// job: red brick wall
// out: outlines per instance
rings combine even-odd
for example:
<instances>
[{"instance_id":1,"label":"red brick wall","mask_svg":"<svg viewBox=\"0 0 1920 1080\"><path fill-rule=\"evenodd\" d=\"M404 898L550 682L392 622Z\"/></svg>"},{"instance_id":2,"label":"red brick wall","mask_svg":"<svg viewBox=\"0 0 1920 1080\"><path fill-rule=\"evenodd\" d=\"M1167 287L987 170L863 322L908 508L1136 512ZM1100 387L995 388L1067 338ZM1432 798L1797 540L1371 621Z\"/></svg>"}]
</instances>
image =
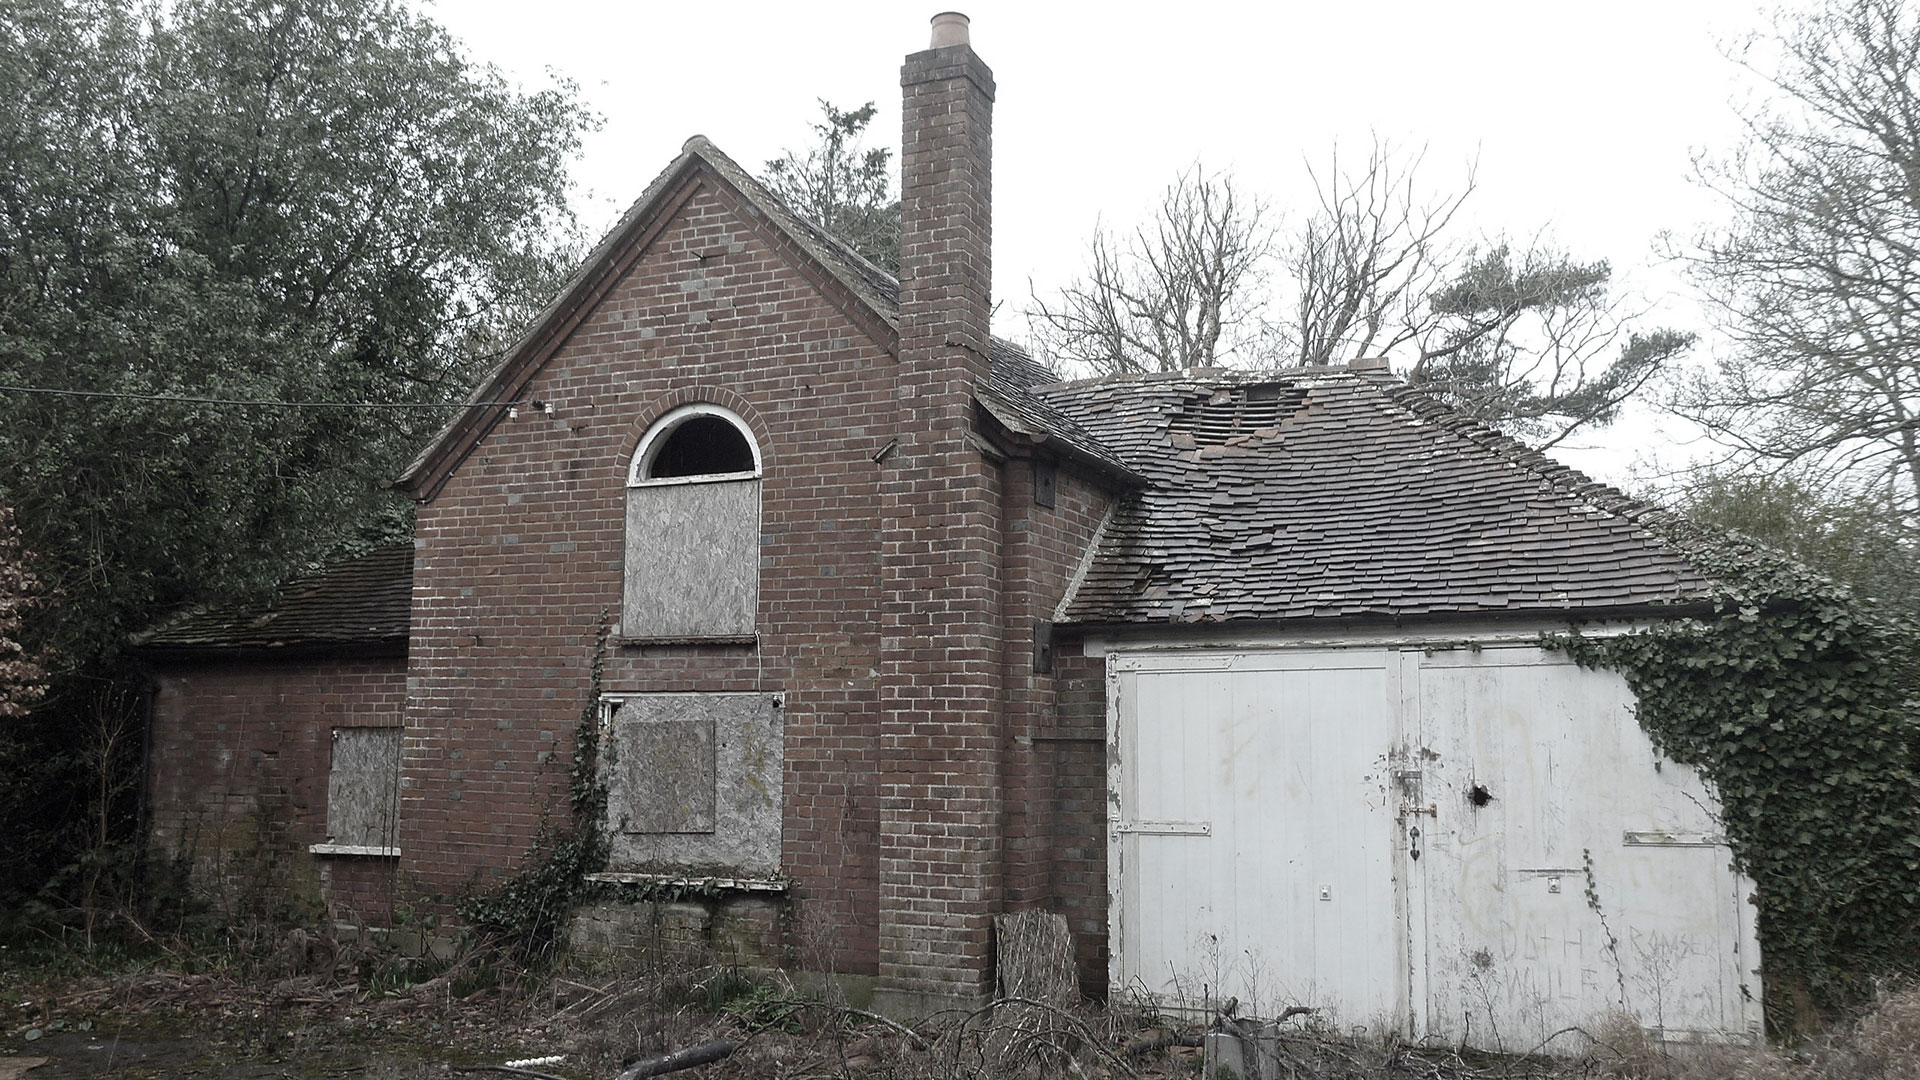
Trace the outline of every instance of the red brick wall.
<instances>
[{"instance_id":1,"label":"red brick wall","mask_svg":"<svg viewBox=\"0 0 1920 1080\"><path fill-rule=\"evenodd\" d=\"M394 860L388 858L312 856L306 846L326 840L328 780L334 727L401 725L405 691L405 660L392 659L169 663L156 670L148 798L156 855L191 859L199 885L220 904L236 909L262 903L323 901L331 918L385 926L392 915Z\"/></svg>"},{"instance_id":2,"label":"red brick wall","mask_svg":"<svg viewBox=\"0 0 1920 1080\"><path fill-rule=\"evenodd\" d=\"M1002 706L1002 474L970 441L973 383L988 365L990 308L992 76L969 47L962 45L913 53L902 68L903 116L899 369L907 431L883 483L882 728L880 982L890 1008L915 1011L954 998L978 998L991 990L991 917L1001 908L1002 758L1005 721Z\"/></svg>"},{"instance_id":3,"label":"red brick wall","mask_svg":"<svg viewBox=\"0 0 1920 1080\"><path fill-rule=\"evenodd\" d=\"M804 966L881 975L882 985L917 993L978 993L989 973L990 916L1008 905L1067 906L1083 951L1098 955L1088 905L1105 884L1059 865L1061 852L1105 854L1077 839L1086 820L1103 829L1104 751L1050 740L1056 703L1082 692L1077 683L1031 672L1032 621L1051 615L1107 505L1103 491L1063 467L1054 508L1033 506L1029 462L992 463L969 441L971 372L941 334L894 359L874 321L857 316L717 179L697 173L691 193L634 256L624 275L517 397L553 405L501 420L419 512L402 821L407 889L455 894L492 885L523 861L543 821L563 824L574 733L587 697L595 628L620 616L626 467L646 427L677 405L700 400L731 408L750 425L763 457L760 595L756 645L613 645L605 658L603 692L756 692L785 694L784 869L795 878L794 954ZM1086 807L1058 789L1063 778L1082 787ZM900 446L880 464L872 456L895 438Z\"/></svg>"},{"instance_id":4,"label":"red brick wall","mask_svg":"<svg viewBox=\"0 0 1920 1080\"><path fill-rule=\"evenodd\" d=\"M553 403L551 415L531 410L502 420L418 514L414 616L402 817L406 864L423 890L455 892L488 886L522 862L544 818L562 825L575 728L589 693L588 667L596 627L620 616L626 469L642 433L663 413L690 400L731 408L748 422L763 454L762 543L757 646L614 646L605 659L604 692L760 691L785 693L784 865L795 879L797 955L808 965L871 973L876 959L877 710L880 633L878 450L902 431L890 352L794 266L795 252L704 173L696 190L520 396Z\"/></svg>"},{"instance_id":5,"label":"red brick wall","mask_svg":"<svg viewBox=\"0 0 1920 1080\"><path fill-rule=\"evenodd\" d=\"M1099 998L1107 992L1108 929L1105 664L1103 660L1084 656L1077 641L1055 646L1056 722L1069 737L1046 745L1048 770L1044 802L1050 817L1045 848L1047 907L1066 914L1073 937L1083 991Z\"/></svg>"},{"instance_id":6,"label":"red brick wall","mask_svg":"<svg viewBox=\"0 0 1920 1080\"><path fill-rule=\"evenodd\" d=\"M1078 641L1055 641L1051 673L1033 672L1033 623L1050 619L1080 566L1112 499L1106 489L1067 467L1058 470L1054 508L1034 505L1031 461L1011 463L1004 520L1008 539L1005 679L1008 717L1006 821L1007 909L1038 907L1067 914L1081 960L1083 986L1104 988L1105 723L1103 662L1082 657Z\"/></svg>"}]
</instances>

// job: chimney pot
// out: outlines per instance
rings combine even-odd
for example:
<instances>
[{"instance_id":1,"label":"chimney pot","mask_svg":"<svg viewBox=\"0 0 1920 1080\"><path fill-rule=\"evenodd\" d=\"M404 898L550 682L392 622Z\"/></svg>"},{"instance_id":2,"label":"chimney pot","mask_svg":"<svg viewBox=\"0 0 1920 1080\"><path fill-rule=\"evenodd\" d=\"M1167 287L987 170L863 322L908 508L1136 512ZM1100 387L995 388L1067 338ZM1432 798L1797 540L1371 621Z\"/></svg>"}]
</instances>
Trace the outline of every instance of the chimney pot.
<instances>
[{"instance_id":1,"label":"chimney pot","mask_svg":"<svg viewBox=\"0 0 1920 1080\"><path fill-rule=\"evenodd\" d=\"M950 11L935 15L931 20L932 32L930 48L940 48L957 45L969 45L969 18L965 14Z\"/></svg>"}]
</instances>

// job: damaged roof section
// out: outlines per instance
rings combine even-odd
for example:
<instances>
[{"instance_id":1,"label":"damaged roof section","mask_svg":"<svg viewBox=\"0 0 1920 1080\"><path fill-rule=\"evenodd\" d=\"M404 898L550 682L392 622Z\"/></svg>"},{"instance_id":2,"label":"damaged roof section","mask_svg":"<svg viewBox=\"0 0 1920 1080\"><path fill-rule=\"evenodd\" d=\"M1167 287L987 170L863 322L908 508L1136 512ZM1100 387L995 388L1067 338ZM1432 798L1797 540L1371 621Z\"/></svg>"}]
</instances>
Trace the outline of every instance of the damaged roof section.
<instances>
[{"instance_id":1,"label":"damaged roof section","mask_svg":"<svg viewBox=\"0 0 1920 1080\"><path fill-rule=\"evenodd\" d=\"M226 653L405 652L409 634L413 553L411 544L379 548L281 587L269 603L232 605L189 612L136 639L135 646L141 653L158 658Z\"/></svg>"},{"instance_id":2,"label":"damaged roof section","mask_svg":"<svg viewBox=\"0 0 1920 1080\"><path fill-rule=\"evenodd\" d=\"M1066 623L1099 624L1591 613L1689 602L1707 593L1709 581L1651 529L1666 513L1606 487L1413 391L1390 376L1328 368L1276 373L1205 371L1105 378L1029 389L1151 481L1116 513L1080 586L1061 610Z\"/></svg>"}]
</instances>

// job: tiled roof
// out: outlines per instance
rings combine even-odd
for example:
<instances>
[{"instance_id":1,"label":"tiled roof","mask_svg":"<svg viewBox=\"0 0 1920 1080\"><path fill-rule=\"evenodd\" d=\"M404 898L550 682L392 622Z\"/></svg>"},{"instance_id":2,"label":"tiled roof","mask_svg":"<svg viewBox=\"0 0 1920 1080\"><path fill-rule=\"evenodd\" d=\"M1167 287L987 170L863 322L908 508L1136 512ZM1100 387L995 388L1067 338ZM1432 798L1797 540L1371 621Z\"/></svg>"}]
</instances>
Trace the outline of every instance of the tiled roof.
<instances>
[{"instance_id":1,"label":"tiled roof","mask_svg":"<svg viewBox=\"0 0 1920 1080\"><path fill-rule=\"evenodd\" d=\"M380 548L281 587L268 604L241 604L187 613L136 639L136 646L146 651L209 650L277 650L318 647L405 644L409 631L413 551L411 544Z\"/></svg>"},{"instance_id":2,"label":"tiled roof","mask_svg":"<svg viewBox=\"0 0 1920 1080\"><path fill-rule=\"evenodd\" d=\"M1034 388L1059 382L1057 375L1031 358L1023 349L995 337L990 343L991 365L988 376L975 386L975 396L1001 423L1025 436L1044 436L1080 459L1128 482L1128 486L1139 486L1146 481L1070 414L1061 409Z\"/></svg>"},{"instance_id":3,"label":"tiled roof","mask_svg":"<svg viewBox=\"0 0 1920 1080\"><path fill-rule=\"evenodd\" d=\"M1308 369L1264 374L1211 371L1108 378L1034 388L1030 391L1073 419L1152 483L1118 506L1080 585L1062 606L1069 623L1166 623L1577 612L1668 604L1700 598L1708 581L1652 530L1667 514L1571 470L1412 391L1389 376Z\"/></svg>"}]
</instances>

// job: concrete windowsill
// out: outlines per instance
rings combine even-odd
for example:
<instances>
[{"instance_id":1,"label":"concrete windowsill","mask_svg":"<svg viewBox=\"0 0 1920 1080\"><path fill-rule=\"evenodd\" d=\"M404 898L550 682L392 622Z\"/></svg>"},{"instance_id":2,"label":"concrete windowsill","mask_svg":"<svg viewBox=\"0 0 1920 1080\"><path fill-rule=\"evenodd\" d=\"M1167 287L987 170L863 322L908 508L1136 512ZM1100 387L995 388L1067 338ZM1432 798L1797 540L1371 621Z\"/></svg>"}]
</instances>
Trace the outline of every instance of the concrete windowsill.
<instances>
[{"instance_id":1,"label":"concrete windowsill","mask_svg":"<svg viewBox=\"0 0 1920 1080\"><path fill-rule=\"evenodd\" d=\"M640 885L666 887L681 886L693 888L743 892L783 893L789 890L790 882L780 878L724 877L610 871L586 875L586 880L597 883Z\"/></svg>"},{"instance_id":2,"label":"concrete windowsill","mask_svg":"<svg viewBox=\"0 0 1920 1080\"><path fill-rule=\"evenodd\" d=\"M612 639L615 645L625 647L656 646L694 646L711 645L752 647L757 645L757 634L740 634L736 635L674 635L652 636L617 636Z\"/></svg>"},{"instance_id":3,"label":"concrete windowsill","mask_svg":"<svg viewBox=\"0 0 1920 1080\"><path fill-rule=\"evenodd\" d=\"M353 856L398 858L402 851L396 846L361 845L326 843L316 843L309 845L308 851L313 854L327 856Z\"/></svg>"}]
</instances>

